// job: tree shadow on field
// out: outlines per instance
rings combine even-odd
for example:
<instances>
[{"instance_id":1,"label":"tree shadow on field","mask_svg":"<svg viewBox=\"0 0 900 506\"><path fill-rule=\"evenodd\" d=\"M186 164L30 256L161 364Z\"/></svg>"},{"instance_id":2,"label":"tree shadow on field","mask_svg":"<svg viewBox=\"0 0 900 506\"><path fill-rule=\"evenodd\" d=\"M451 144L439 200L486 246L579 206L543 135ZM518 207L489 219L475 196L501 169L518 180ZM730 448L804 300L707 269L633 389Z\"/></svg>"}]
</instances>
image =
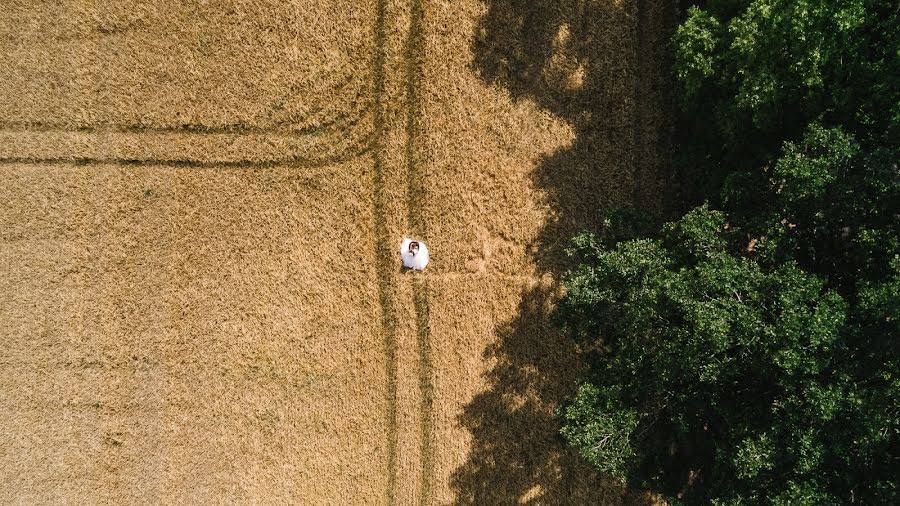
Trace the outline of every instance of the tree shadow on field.
<instances>
[{"instance_id":1,"label":"tree shadow on field","mask_svg":"<svg viewBox=\"0 0 900 506\"><path fill-rule=\"evenodd\" d=\"M527 99L572 125L576 137L570 146L545 158L533 174L533 184L544 192L551 214L530 250L540 271L558 279L569 266L563 251L569 240L580 231L598 229L604 208L637 207L659 217L672 208L673 183L662 174L672 129L667 112L672 110L666 44L675 26L676 2L661 0L488 0L473 43L474 69L485 81L505 87L515 100ZM485 358L496 365L485 375L489 387L467 405L459 421L474 438L468 460L453 473L452 484L459 504L648 504L650 497L625 492L622 487L593 473L587 463L561 441L553 411L574 389L581 367L574 343L548 326L547 315L558 289L548 286L524 290L516 318L496 328L496 343L485 351Z\"/></svg>"},{"instance_id":2,"label":"tree shadow on field","mask_svg":"<svg viewBox=\"0 0 900 506\"><path fill-rule=\"evenodd\" d=\"M461 421L474 438L467 462L454 473L452 484L457 495L456 504L492 505L505 504L558 504L563 505L618 504L626 497L622 487L612 482L599 479L575 453L565 448L556 433L557 429L552 407L574 387L579 367L578 360L569 343L547 326L546 315L553 290L549 286L525 291L519 305L519 316L497 329L498 340L484 352L487 357L496 359L497 363L486 376L491 389L479 394L465 408Z\"/></svg>"}]
</instances>

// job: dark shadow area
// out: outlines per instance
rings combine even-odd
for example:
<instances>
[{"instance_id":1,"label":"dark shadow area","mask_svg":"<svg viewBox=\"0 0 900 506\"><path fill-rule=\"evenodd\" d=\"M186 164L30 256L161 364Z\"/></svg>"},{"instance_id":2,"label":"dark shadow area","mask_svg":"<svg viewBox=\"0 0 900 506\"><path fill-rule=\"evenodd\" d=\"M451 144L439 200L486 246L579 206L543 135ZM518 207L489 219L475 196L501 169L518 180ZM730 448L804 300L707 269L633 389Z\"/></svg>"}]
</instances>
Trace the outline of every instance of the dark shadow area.
<instances>
[{"instance_id":1,"label":"dark shadow area","mask_svg":"<svg viewBox=\"0 0 900 506\"><path fill-rule=\"evenodd\" d=\"M546 225L533 249L542 269L557 273L565 267L557 260L564 244L576 233L598 227L601 210L617 207L638 207L660 217L671 205L675 181L663 175L672 129L673 102L670 91L674 83L669 74L670 60L668 41L675 26L676 3L659 0L490 0L474 44L475 70L486 81L505 86L515 98L528 98L574 127L577 136L572 146L545 159L535 174L535 185L547 192L555 216Z\"/></svg>"},{"instance_id":2,"label":"dark shadow area","mask_svg":"<svg viewBox=\"0 0 900 506\"><path fill-rule=\"evenodd\" d=\"M475 71L486 81L506 87L515 99L529 99L573 126L576 136L572 145L545 158L534 173L534 185L545 192L552 213L531 249L537 268L557 279L570 266L563 249L575 234L600 227L604 209L635 207L663 219L670 212L677 189L667 174L673 105L668 42L676 23L677 1L644 0L488 0L473 46ZM497 328L497 344L485 351L485 358L497 364L486 376L490 388L467 405L459 423L472 433L473 445L467 462L455 471L452 483L459 504L647 504L651 500L596 475L582 459L562 442L553 410L572 392L580 373L580 359L573 342L551 329L546 316L558 290L552 286L524 290L517 317Z\"/></svg>"},{"instance_id":3,"label":"dark shadow area","mask_svg":"<svg viewBox=\"0 0 900 506\"><path fill-rule=\"evenodd\" d=\"M473 434L474 442L467 462L454 473L452 484L459 504L495 505L500 504L549 504L572 505L595 504L620 504L626 493L620 485L599 479L577 454L565 447L556 433L557 427L552 408L574 387L579 371L578 358L565 338L548 327L546 320L552 288L547 287L524 291L517 318L498 328L498 342L484 353L499 362L486 376L492 389L479 395L466 407L460 422Z\"/></svg>"}]
</instances>

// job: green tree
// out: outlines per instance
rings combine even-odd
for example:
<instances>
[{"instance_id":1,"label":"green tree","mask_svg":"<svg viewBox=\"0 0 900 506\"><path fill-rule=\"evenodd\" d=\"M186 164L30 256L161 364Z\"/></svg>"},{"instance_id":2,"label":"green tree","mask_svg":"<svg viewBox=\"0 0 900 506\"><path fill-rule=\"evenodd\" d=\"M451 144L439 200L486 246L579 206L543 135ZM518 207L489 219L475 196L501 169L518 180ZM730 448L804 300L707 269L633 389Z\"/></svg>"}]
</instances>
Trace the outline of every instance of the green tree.
<instances>
[{"instance_id":1,"label":"green tree","mask_svg":"<svg viewBox=\"0 0 900 506\"><path fill-rule=\"evenodd\" d=\"M700 187L700 197L713 195L729 171L753 169L773 158L784 140L797 140L811 122L818 121L826 127L838 126L855 135L864 146L896 142L900 133L900 53L900 13L895 2L874 0L710 0L703 9L692 7L674 36L675 70L682 92L685 165L691 167L690 175L712 182Z\"/></svg>"},{"instance_id":2,"label":"green tree","mask_svg":"<svg viewBox=\"0 0 900 506\"><path fill-rule=\"evenodd\" d=\"M571 253L581 261L564 279L567 290L553 314L554 322L580 342L588 373L568 403L559 409L563 437L600 471L664 492L676 502L695 504L896 504L900 459L900 170L900 10L895 3L871 0L713 0L691 9L674 37L675 69L681 87L683 135L679 147L683 176L705 180L693 198L709 201L659 229L636 227L626 214L613 213L602 230L574 238Z\"/></svg>"},{"instance_id":3,"label":"green tree","mask_svg":"<svg viewBox=\"0 0 900 506\"><path fill-rule=\"evenodd\" d=\"M896 501L897 436L900 417L896 406L900 385L896 340L900 305L900 257L894 260L890 280L864 286L855 304L828 287L826 281L789 261L770 267L733 247L743 234L728 225L724 214L702 206L664 228L659 237L609 243L588 234L577 239L573 252L584 261L566 277L567 294L557 306L553 319L582 343L591 371L569 403L560 412L563 436L600 470L696 504L839 504L854 500L885 505Z\"/></svg>"}]
</instances>

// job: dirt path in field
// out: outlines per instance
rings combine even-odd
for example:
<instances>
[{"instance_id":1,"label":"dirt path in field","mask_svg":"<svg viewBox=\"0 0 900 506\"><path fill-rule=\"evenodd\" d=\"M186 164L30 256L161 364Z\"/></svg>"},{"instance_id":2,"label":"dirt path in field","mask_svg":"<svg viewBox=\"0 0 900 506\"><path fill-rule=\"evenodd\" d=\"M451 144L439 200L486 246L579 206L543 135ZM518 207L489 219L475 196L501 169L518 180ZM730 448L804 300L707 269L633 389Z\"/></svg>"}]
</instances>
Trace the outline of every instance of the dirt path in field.
<instances>
[{"instance_id":1,"label":"dirt path in field","mask_svg":"<svg viewBox=\"0 0 900 506\"><path fill-rule=\"evenodd\" d=\"M418 158L420 149L422 112L419 96L419 88L422 77L423 51L423 32L424 0L411 0L409 33L407 38L405 54L406 58L407 130L406 158L408 167L407 205L408 209L408 226L412 237L429 238L427 218L428 199L424 178ZM419 490L419 505L431 504L434 474L433 407L434 399L432 346L429 328L429 286L427 277L417 276L413 284L416 327L416 340L419 363L419 378L420 400L419 410L421 443L420 444L421 474Z\"/></svg>"},{"instance_id":2,"label":"dirt path in field","mask_svg":"<svg viewBox=\"0 0 900 506\"><path fill-rule=\"evenodd\" d=\"M422 52L421 26L423 7L421 0L398 2L379 0L375 28L376 47L374 68L375 130L374 156L375 166L373 185L379 265L379 296L382 308L382 322L387 360L387 405L389 487L387 492L388 504L407 504L412 498L416 504L425 504L430 500L433 477L432 405L433 397L431 350L428 318L429 306L427 277L419 273L397 273L398 232L417 238L429 237L424 208L427 204L417 157L421 116L418 99ZM415 402L408 402L401 406L398 383L401 375L407 377L414 372L399 366L401 348L398 319L404 319L400 305L411 305L415 341L415 384L410 386L417 392L405 392L406 396L418 399L415 416L407 412L407 419L418 418L418 424L398 424L399 410L409 410ZM398 23L405 24L406 36L387 37L386 30ZM388 53L403 60L393 68L393 75L387 76L386 60ZM405 193L394 188L390 197L386 188L387 178L394 182L404 181ZM400 438L419 443L417 448L407 446L400 456ZM402 284L410 285L411 297L400 297L398 287ZM402 144L402 153L386 151ZM402 217L391 213L403 212Z\"/></svg>"},{"instance_id":3,"label":"dirt path in field","mask_svg":"<svg viewBox=\"0 0 900 506\"><path fill-rule=\"evenodd\" d=\"M386 493L387 503L392 505L396 502L394 494L397 479L397 342L393 298L392 271L395 265L392 254L386 215L384 163L382 157L385 123L384 119L386 19L387 0L378 0L376 9L375 32L375 60L373 65L374 121L373 157L374 169L373 187L378 287L386 368L386 399L387 461L388 487Z\"/></svg>"}]
</instances>

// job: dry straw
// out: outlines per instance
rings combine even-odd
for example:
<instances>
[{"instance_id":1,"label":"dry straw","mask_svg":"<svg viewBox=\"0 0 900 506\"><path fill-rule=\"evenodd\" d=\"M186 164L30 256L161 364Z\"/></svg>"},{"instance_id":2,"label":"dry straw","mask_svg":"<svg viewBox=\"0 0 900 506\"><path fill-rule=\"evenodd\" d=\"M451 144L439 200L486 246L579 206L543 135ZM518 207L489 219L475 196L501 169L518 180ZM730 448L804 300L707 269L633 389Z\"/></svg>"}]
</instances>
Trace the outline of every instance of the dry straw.
<instances>
[{"instance_id":1,"label":"dry straw","mask_svg":"<svg viewBox=\"0 0 900 506\"><path fill-rule=\"evenodd\" d=\"M21 0L6 3L0 18L0 203L0 448L0 502L36 504L234 503L311 504L613 504L651 501L598 478L556 439L552 410L577 379L578 363L571 345L544 323L558 292L562 245L575 231L596 226L598 208L632 203L658 212L665 208L663 172L669 133L665 43L674 15L661 1L343 0L286 2L245 0L38 3ZM433 261L425 273L401 273L395 245L407 233L427 240Z\"/></svg>"}]
</instances>

